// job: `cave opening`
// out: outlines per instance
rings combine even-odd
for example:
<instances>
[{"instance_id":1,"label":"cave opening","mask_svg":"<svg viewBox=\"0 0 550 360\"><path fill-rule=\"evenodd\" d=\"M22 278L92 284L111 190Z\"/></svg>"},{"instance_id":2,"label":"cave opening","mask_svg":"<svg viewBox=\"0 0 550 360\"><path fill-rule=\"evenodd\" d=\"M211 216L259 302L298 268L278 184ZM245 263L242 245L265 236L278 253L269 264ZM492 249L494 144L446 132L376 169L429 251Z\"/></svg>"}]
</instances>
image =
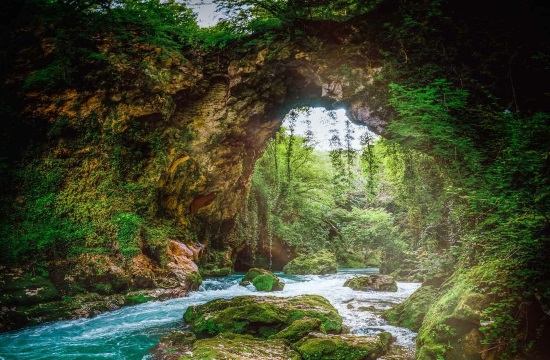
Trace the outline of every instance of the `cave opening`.
<instances>
[{"instance_id":1,"label":"cave opening","mask_svg":"<svg viewBox=\"0 0 550 360\"><path fill-rule=\"evenodd\" d=\"M353 239L341 231L347 226L346 231L350 232L350 220L355 215L350 213L370 206L368 199L374 188L374 175L368 164L373 161L373 146L379 137L363 125L353 123L346 115L346 109L328 110L322 107L301 107L290 110L285 116L280 129L268 142L264 153L256 162L251 184L243 210L237 217L234 228L230 236L239 243L234 264L235 271L246 271L253 267L261 267L280 271L291 259L300 254L324 250L336 253L342 267L378 267L377 252L365 239ZM356 259L355 263L348 262L350 256ZM358 254L352 256L356 249Z\"/></svg>"}]
</instances>

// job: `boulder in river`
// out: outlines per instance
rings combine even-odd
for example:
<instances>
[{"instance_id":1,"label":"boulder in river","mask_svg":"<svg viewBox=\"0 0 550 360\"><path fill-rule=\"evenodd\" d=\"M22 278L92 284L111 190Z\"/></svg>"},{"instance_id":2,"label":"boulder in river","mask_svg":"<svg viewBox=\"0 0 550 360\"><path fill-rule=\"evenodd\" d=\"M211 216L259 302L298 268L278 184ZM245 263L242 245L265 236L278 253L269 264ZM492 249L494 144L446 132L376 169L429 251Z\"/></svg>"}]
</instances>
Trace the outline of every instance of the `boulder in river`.
<instances>
[{"instance_id":1,"label":"boulder in river","mask_svg":"<svg viewBox=\"0 0 550 360\"><path fill-rule=\"evenodd\" d=\"M248 334L264 338L274 335L291 325L295 321L307 317L320 320L320 330L324 332L339 333L342 329L342 319L335 308L323 297L316 295L304 295L286 298L270 297L241 296L230 299L217 299L202 305L192 306L188 308L184 315L184 319L187 324L192 326L194 332L199 336L211 336L220 333L230 332L240 334Z\"/></svg>"},{"instance_id":2,"label":"boulder in river","mask_svg":"<svg viewBox=\"0 0 550 360\"><path fill-rule=\"evenodd\" d=\"M222 333L212 338L208 338L197 340L187 354L176 359L182 360L199 359L203 360L220 359L245 360L300 360L302 359L298 353L290 348L281 340L276 339L268 340L254 337L250 335L242 335L230 333Z\"/></svg>"},{"instance_id":3,"label":"boulder in river","mask_svg":"<svg viewBox=\"0 0 550 360\"><path fill-rule=\"evenodd\" d=\"M344 287L349 287L354 290L365 291L371 290L376 291L386 291L397 292L397 285L393 277L386 275L369 275L367 276L361 276L349 279L344 283Z\"/></svg>"},{"instance_id":4,"label":"boulder in river","mask_svg":"<svg viewBox=\"0 0 550 360\"><path fill-rule=\"evenodd\" d=\"M268 292L273 291L282 291L284 287L284 283L274 274L271 271L259 268L251 268L246 274L243 279L240 285L243 286L248 286L251 282L258 291L264 291Z\"/></svg>"},{"instance_id":5,"label":"boulder in river","mask_svg":"<svg viewBox=\"0 0 550 360\"><path fill-rule=\"evenodd\" d=\"M151 352L152 358L157 360L188 359L279 360L305 360L328 359L345 360L376 359L386 353L392 340L391 334L385 332L371 336L341 335L342 327L342 319L335 308L323 297L316 295L303 295L289 298L271 297L241 296L230 299L216 299L204 304L189 307L183 316L191 331L177 331L162 338L159 343Z\"/></svg>"},{"instance_id":6,"label":"boulder in river","mask_svg":"<svg viewBox=\"0 0 550 360\"><path fill-rule=\"evenodd\" d=\"M194 333L190 331L174 331L162 337L159 342L151 351L151 355L153 359L174 360L179 360L183 356L189 353L193 344L196 340L196 337Z\"/></svg>"},{"instance_id":7,"label":"boulder in river","mask_svg":"<svg viewBox=\"0 0 550 360\"><path fill-rule=\"evenodd\" d=\"M392 339L391 333L383 332L374 336L330 335L314 333L294 344L293 348L299 352L303 359L312 360L338 359L345 360L372 360L377 359L386 353L390 346Z\"/></svg>"},{"instance_id":8,"label":"boulder in river","mask_svg":"<svg viewBox=\"0 0 550 360\"><path fill-rule=\"evenodd\" d=\"M325 274L332 274L337 272L337 263L336 256L332 253L324 250L313 254L301 255L291 261L282 269L285 274L303 275L310 274L322 275Z\"/></svg>"}]
</instances>

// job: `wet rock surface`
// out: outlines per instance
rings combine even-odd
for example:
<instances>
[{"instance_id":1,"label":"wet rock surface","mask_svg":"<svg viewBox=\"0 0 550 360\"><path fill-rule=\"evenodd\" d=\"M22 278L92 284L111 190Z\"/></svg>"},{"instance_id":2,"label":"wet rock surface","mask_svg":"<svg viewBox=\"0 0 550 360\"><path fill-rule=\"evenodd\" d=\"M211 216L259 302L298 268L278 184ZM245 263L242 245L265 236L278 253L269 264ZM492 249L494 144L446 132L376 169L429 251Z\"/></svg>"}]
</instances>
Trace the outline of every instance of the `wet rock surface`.
<instances>
[{"instance_id":1,"label":"wet rock surface","mask_svg":"<svg viewBox=\"0 0 550 360\"><path fill-rule=\"evenodd\" d=\"M367 291L386 291L397 292L397 285L393 277L386 275L369 275L367 276L361 276L357 277L347 280L344 284L345 287L349 287L354 290Z\"/></svg>"},{"instance_id":2,"label":"wet rock surface","mask_svg":"<svg viewBox=\"0 0 550 360\"><path fill-rule=\"evenodd\" d=\"M0 331L6 331L50 321L93 317L105 311L114 310L126 305L133 305L152 300L164 300L184 296L190 291L197 289L202 281L195 262L201 249L193 245L189 245L170 239L166 251L167 267L162 267L144 254L139 254L128 261L121 262L104 255L85 255L69 260L52 262L48 271L34 275L30 269L20 268L8 269L4 267L0 278Z\"/></svg>"}]
</instances>

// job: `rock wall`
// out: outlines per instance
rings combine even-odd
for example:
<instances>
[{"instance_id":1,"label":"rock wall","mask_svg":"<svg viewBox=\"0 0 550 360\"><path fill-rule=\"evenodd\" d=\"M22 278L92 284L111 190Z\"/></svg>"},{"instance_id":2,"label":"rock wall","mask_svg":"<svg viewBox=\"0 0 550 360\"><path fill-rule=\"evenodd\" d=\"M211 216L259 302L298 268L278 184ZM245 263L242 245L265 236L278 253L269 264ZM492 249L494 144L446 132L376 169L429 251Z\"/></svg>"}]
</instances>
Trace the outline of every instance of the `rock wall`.
<instances>
[{"instance_id":1,"label":"rock wall","mask_svg":"<svg viewBox=\"0 0 550 360\"><path fill-rule=\"evenodd\" d=\"M328 108L346 108L351 119L381 134L387 121L387 113L382 110L380 93L385 93L384 87L374 80L380 69L368 55L369 50L362 45L347 44L344 38L334 42L321 42L317 38L303 44L275 43L266 48L251 49L247 54L236 59L227 59L226 69L217 69L214 75L205 70L198 77L209 80L202 93L194 99L184 93L177 94L169 101L175 105L175 110L166 121L165 133L170 134L170 153L167 167L162 170L159 182L159 206L186 227L190 217L211 228L217 227L219 233L225 233L232 225L232 221L243 205L250 182L255 162L262 154L267 142L278 129L285 114L294 107L306 105L314 106L319 105ZM179 134L185 132L192 134L189 144L184 148L178 147ZM204 227L201 234L205 236Z\"/></svg>"},{"instance_id":2,"label":"rock wall","mask_svg":"<svg viewBox=\"0 0 550 360\"><path fill-rule=\"evenodd\" d=\"M45 91L34 89L22 93L20 119L29 135L13 165L41 179L56 175L52 186L35 196L29 192L35 184L14 185L10 200L23 206L51 198L47 211L62 214L36 226L38 231L51 224L67 222L84 228L68 246L78 248L84 255L57 258L55 247L43 267L44 276L34 276L21 286L17 285L19 278L6 278L3 289L15 284L14 291L38 291L43 280L49 283L55 296L43 301L58 302L65 296L80 296L85 293L116 294L143 289L164 288L171 293L153 297L181 296L198 286L198 253L214 253L214 259L225 259L204 274L225 273L239 244L232 244L226 237L246 199L255 163L289 111L298 106L323 106L328 109L346 108L351 119L381 133L387 121L387 114L382 110L385 88L376 81L380 66L373 55L378 52L362 41L353 41L353 30L342 25L339 35L302 37L294 41L284 40L232 50L221 55L187 54L185 59L150 46L139 49L147 66L140 74L130 65L113 61L121 79L114 82L97 73L85 73L82 77L93 79L84 86L77 83ZM7 82L17 88L33 70L32 62L19 61ZM18 312L18 300L2 298L4 323L13 325ZM54 318L32 315L29 309L19 325L73 316L73 310L56 312ZM105 262L106 269L99 279L89 264ZM99 306L87 316L126 303L117 298L116 303ZM165 231L164 222L175 224L176 231ZM34 35L42 44L51 42L39 33ZM20 55L23 60L28 49L22 49ZM46 58L48 52L35 50Z\"/></svg>"}]
</instances>

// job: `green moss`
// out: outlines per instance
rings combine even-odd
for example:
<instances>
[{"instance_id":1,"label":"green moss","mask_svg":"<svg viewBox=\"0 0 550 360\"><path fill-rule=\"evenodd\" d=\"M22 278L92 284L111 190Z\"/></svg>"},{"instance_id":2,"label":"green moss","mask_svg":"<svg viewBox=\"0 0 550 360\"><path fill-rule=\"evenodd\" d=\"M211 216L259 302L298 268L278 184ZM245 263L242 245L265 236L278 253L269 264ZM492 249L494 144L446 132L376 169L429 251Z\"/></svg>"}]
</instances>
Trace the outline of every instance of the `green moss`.
<instances>
[{"instance_id":1,"label":"green moss","mask_svg":"<svg viewBox=\"0 0 550 360\"><path fill-rule=\"evenodd\" d=\"M300 319L293 322L286 328L281 331L273 336L271 337L278 339L283 339L290 343L294 343L303 338L313 331L319 331L321 327L321 322L319 319L306 317L301 319Z\"/></svg>"},{"instance_id":2,"label":"green moss","mask_svg":"<svg viewBox=\"0 0 550 360\"><path fill-rule=\"evenodd\" d=\"M186 355L180 358L180 360L192 359L197 360L227 359L242 360L248 359L253 360L301 360L300 356L294 351L286 347L285 343L281 340L270 340L258 339L251 336L231 334L220 334L213 338L197 340L193 345L191 354Z\"/></svg>"},{"instance_id":3,"label":"green moss","mask_svg":"<svg viewBox=\"0 0 550 360\"><path fill-rule=\"evenodd\" d=\"M149 301L153 298L152 297L144 295L145 294L136 293L132 293L124 296L124 304L128 305L132 305L141 304Z\"/></svg>"},{"instance_id":4,"label":"green moss","mask_svg":"<svg viewBox=\"0 0 550 360\"><path fill-rule=\"evenodd\" d=\"M17 324L16 328L25 325L33 325L49 321L62 320L79 317L89 317L97 315L101 313L124 305L124 298L120 295L116 295L106 296L95 293L89 293L87 294L81 294L58 301L46 302L35 305L18 307L17 311L24 317L24 323Z\"/></svg>"},{"instance_id":5,"label":"green moss","mask_svg":"<svg viewBox=\"0 0 550 360\"><path fill-rule=\"evenodd\" d=\"M313 254L301 255L289 262L283 269L285 274L294 274L298 275L303 274L329 274L337 272L337 263L335 255L327 251L321 251Z\"/></svg>"},{"instance_id":6,"label":"green moss","mask_svg":"<svg viewBox=\"0 0 550 360\"><path fill-rule=\"evenodd\" d=\"M275 277L268 275L270 274L263 274L254 278L252 282L255 288L259 291L271 291L273 287L275 281Z\"/></svg>"},{"instance_id":7,"label":"green moss","mask_svg":"<svg viewBox=\"0 0 550 360\"><path fill-rule=\"evenodd\" d=\"M462 358L467 359L477 359L482 348L480 341L481 335L478 330L483 316L481 311L489 305L489 298L481 293L488 277L492 277L492 270L494 264L489 263L482 266L475 267L467 271L455 274L445 285L444 293L434 302L430 305L419 330L419 335L417 339L417 359L437 359L441 357L448 359Z\"/></svg>"},{"instance_id":8,"label":"green moss","mask_svg":"<svg viewBox=\"0 0 550 360\"><path fill-rule=\"evenodd\" d=\"M201 275L198 273L191 273L186 275L186 284L189 290L194 291L198 290L203 281Z\"/></svg>"},{"instance_id":9,"label":"green moss","mask_svg":"<svg viewBox=\"0 0 550 360\"><path fill-rule=\"evenodd\" d=\"M423 286L418 289L408 298L402 303L384 312L383 316L389 323L393 325L405 327L413 331L418 332L426 314L431 306L435 303L438 297L439 293L436 288L429 286Z\"/></svg>"},{"instance_id":10,"label":"green moss","mask_svg":"<svg viewBox=\"0 0 550 360\"><path fill-rule=\"evenodd\" d=\"M15 280L10 279L4 284L2 284L0 295L0 304L7 305L29 305L61 299L61 295L50 280L42 277L34 277L28 273Z\"/></svg>"},{"instance_id":11,"label":"green moss","mask_svg":"<svg viewBox=\"0 0 550 360\"><path fill-rule=\"evenodd\" d=\"M345 282L343 286L352 288L353 290L368 291L366 290L384 291L397 292L397 285L393 278L387 275L370 275L368 276L361 276L349 279Z\"/></svg>"},{"instance_id":12,"label":"green moss","mask_svg":"<svg viewBox=\"0 0 550 360\"><path fill-rule=\"evenodd\" d=\"M258 291L282 291L284 287L284 283L282 283L278 277L268 270L257 268L251 268L244 277L240 285L245 286L252 283Z\"/></svg>"},{"instance_id":13,"label":"green moss","mask_svg":"<svg viewBox=\"0 0 550 360\"><path fill-rule=\"evenodd\" d=\"M386 353L389 347L391 340L391 334L385 332L376 336L368 337L362 336L340 335L327 335L315 334L308 337L295 344L294 347L305 360L323 360L327 359L336 360L365 360L376 359Z\"/></svg>"},{"instance_id":14,"label":"green moss","mask_svg":"<svg viewBox=\"0 0 550 360\"><path fill-rule=\"evenodd\" d=\"M152 358L157 359L178 359L188 353L196 339L195 334L189 331L175 331L162 337L159 342L151 351Z\"/></svg>"},{"instance_id":15,"label":"green moss","mask_svg":"<svg viewBox=\"0 0 550 360\"><path fill-rule=\"evenodd\" d=\"M193 327L194 332L201 335L214 335L220 333L230 332L240 334L250 334L266 338L278 332L287 327L295 321L308 317L318 319L321 323L320 328L327 332L339 332L342 328L342 319L334 307L325 299L316 295L306 295L295 297L285 298L242 296L231 299L217 299L202 305L189 307L184 315L185 322Z\"/></svg>"}]
</instances>

